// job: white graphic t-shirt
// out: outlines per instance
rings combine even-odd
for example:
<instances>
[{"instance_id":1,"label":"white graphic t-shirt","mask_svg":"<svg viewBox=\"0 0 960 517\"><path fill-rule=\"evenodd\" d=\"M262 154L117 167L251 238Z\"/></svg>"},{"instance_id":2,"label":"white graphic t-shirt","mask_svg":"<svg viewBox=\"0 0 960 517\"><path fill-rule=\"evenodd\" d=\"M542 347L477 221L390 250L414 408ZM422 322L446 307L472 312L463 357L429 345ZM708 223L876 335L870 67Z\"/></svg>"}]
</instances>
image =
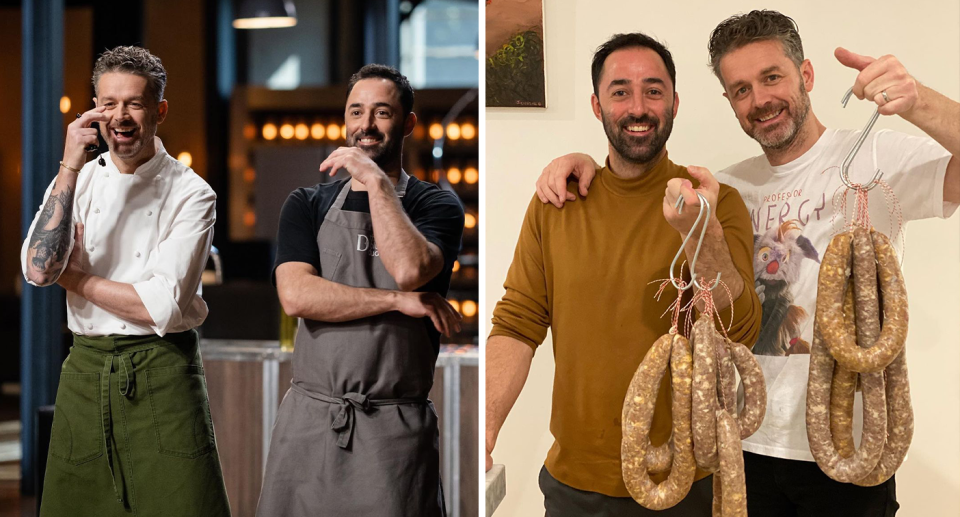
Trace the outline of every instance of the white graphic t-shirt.
<instances>
[{"instance_id":1,"label":"white graphic t-shirt","mask_svg":"<svg viewBox=\"0 0 960 517\"><path fill-rule=\"evenodd\" d=\"M805 427L805 400L820 261L832 237L852 218L855 202L854 193L844 190L838 169L861 131L827 129L812 148L795 160L782 166L771 166L764 155L745 160L717 173L718 180L738 189L751 215L754 229L754 259L755 286L762 301L763 312L760 336L753 349L764 373L767 391L767 412L761 428L743 442L743 450L774 457L812 461ZM943 202L944 175L951 155L932 139L883 130L869 135L851 164L849 175L851 182L867 183L879 168L899 206L898 212L882 185L871 190L868 198L870 221L875 229L892 237L902 258L902 237L893 235L906 221L934 217L949 217L957 207ZM860 394L857 393L854 436L859 439L862 422ZM838 208L847 191L844 210Z\"/></svg>"}]
</instances>

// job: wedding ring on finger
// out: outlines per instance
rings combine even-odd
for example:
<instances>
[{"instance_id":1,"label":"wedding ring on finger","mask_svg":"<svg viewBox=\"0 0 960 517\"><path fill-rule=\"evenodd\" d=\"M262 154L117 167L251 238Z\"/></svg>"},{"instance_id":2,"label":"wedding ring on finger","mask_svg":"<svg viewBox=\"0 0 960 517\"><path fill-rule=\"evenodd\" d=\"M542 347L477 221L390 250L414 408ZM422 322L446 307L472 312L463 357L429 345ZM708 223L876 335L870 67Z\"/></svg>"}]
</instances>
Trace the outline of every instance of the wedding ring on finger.
<instances>
[{"instance_id":1,"label":"wedding ring on finger","mask_svg":"<svg viewBox=\"0 0 960 517\"><path fill-rule=\"evenodd\" d=\"M890 102L890 100L885 90L884 90L880 92L882 93L881 94L886 104Z\"/></svg>"}]
</instances>

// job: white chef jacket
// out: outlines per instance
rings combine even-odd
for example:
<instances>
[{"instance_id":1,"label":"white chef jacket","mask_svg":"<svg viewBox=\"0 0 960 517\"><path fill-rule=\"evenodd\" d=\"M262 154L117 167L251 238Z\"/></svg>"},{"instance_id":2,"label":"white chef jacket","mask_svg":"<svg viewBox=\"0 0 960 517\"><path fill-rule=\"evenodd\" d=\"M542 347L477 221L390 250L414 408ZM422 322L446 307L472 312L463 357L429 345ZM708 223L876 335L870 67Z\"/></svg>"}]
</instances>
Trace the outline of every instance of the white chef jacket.
<instances>
[{"instance_id":1,"label":"white chef jacket","mask_svg":"<svg viewBox=\"0 0 960 517\"><path fill-rule=\"evenodd\" d=\"M157 154L131 174L121 174L107 152L102 155L107 166L101 166L94 160L84 164L78 177L73 208L73 220L84 224L84 247L80 262L84 271L113 281L132 284L154 322L149 327L122 319L74 293L67 293L68 328L74 333L92 336L112 335L158 335L189 330L200 325L209 311L201 296L200 277L207 261L214 232L216 194L208 184L188 167L169 155L156 138ZM47 190L22 247L21 265L25 279L29 237L55 184L56 177ZM71 232L69 251L74 250L75 225Z\"/></svg>"}]
</instances>

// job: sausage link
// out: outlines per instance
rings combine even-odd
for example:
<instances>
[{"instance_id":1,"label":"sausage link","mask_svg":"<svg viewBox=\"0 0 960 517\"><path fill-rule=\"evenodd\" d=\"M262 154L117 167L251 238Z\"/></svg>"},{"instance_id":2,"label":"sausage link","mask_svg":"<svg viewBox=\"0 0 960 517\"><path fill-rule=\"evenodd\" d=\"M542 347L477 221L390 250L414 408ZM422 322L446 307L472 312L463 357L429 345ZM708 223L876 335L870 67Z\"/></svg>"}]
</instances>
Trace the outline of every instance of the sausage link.
<instances>
[{"instance_id":1,"label":"sausage link","mask_svg":"<svg viewBox=\"0 0 960 517\"><path fill-rule=\"evenodd\" d=\"M855 445L853 433L853 415L858 374L850 371L837 364L834 368L830 394L830 429L834 444L842 458L849 458L855 453ZM848 333L852 335L859 332L855 322L854 295L853 281L848 283L844 298L844 322Z\"/></svg>"},{"instance_id":2,"label":"sausage link","mask_svg":"<svg viewBox=\"0 0 960 517\"><path fill-rule=\"evenodd\" d=\"M752 435L760 426L764 418L767 405L765 382L763 373L752 351L742 344L728 341L728 345L731 357L740 375L744 390L744 404L739 414L740 439L743 439Z\"/></svg>"},{"instance_id":3,"label":"sausage link","mask_svg":"<svg viewBox=\"0 0 960 517\"><path fill-rule=\"evenodd\" d=\"M722 494L722 484L719 472L712 474L712 489L713 493L712 508L712 517L722 517L722 509L723 505Z\"/></svg>"},{"instance_id":4,"label":"sausage link","mask_svg":"<svg viewBox=\"0 0 960 517\"><path fill-rule=\"evenodd\" d=\"M711 316L705 315L699 318L692 328L692 342L694 356L693 367L692 420L694 453L697 465L702 469L713 472L719 468L716 439L716 412L718 408L717 385L716 345L719 341Z\"/></svg>"},{"instance_id":5,"label":"sausage link","mask_svg":"<svg viewBox=\"0 0 960 517\"><path fill-rule=\"evenodd\" d=\"M832 239L821 265L818 289L816 320L820 327L823 339L835 360L848 370L864 373L879 372L894 360L903 348L905 342L908 317L906 295L899 269L880 267L880 283L884 293L883 302L884 322L875 346L864 348L857 346L855 336L846 332L843 323L842 307L843 287L852 272L851 232L839 234ZM884 235L873 232L883 238L873 237L877 260L881 260L881 254L893 255L892 247Z\"/></svg>"},{"instance_id":6,"label":"sausage link","mask_svg":"<svg viewBox=\"0 0 960 517\"><path fill-rule=\"evenodd\" d=\"M886 370L887 419L886 442L876 468L866 476L854 483L861 486L874 486L884 482L892 476L902 463L912 440L914 429L914 421L910 395L907 365L904 350Z\"/></svg>"},{"instance_id":7,"label":"sausage link","mask_svg":"<svg viewBox=\"0 0 960 517\"><path fill-rule=\"evenodd\" d=\"M878 294L878 273L876 261L876 254L871 234L868 230L859 227L854 230L853 237L853 253L852 264L855 318L856 323L855 330L858 345L862 348L870 348L875 345L880 335L881 330L879 317L880 305Z\"/></svg>"},{"instance_id":8,"label":"sausage link","mask_svg":"<svg viewBox=\"0 0 960 517\"><path fill-rule=\"evenodd\" d=\"M692 484L696 468L692 447L691 428L692 356L689 343L682 335L673 335L670 344L669 362L671 375L673 434L672 442L674 447L673 464L667 479L658 485L650 478L645 461L650 428L652 424L653 405L646 402L655 398L655 389L665 370L660 368L665 351L662 338L655 344L657 352L651 362L650 368L644 369L645 358L634 377L640 383L632 405L626 412L626 418L622 424L623 438L621 448L621 456L624 482L631 496L644 507L654 510L662 510L676 505L687 495Z\"/></svg>"},{"instance_id":9,"label":"sausage link","mask_svg":"<svg viewBox=\"0 0 960 517\"><path fill-rule=\"evenodd\" d=\"M649 473L654 474L669 472L671 468L673 460L673 438L671 434L670 440L656 447L649 443L644 462Z\"/></svg>"},{"instance_id":10,"label":"sausage link","mask_svg":"<svg viewBox=\"0 0 960 517\"><path fill-rule=\"evenodd\" d=\"M873 470L879 460L884 445L886 430L886 400L883 373L861 374L863 390L863 427L860 447L848 458L842 458L834 444L830 431L830 413L829 409L831 381L835 363L829 354L819 329L815 323L811 352L806 405L806 424L811 452L823 472L833 479L842 482L853 482L862 478Z\"/></svg>"},{"instance_id":11,"label":"sausage link","mask_svg":"<svg viewBox=\"0 0 960 517\"><path fill-rule=\"evenodd\" d=\"M719 458L720 456L721 513L722 517L747 517L747 509L744 466L739 427L731 414L723 410L718 410L717 415Z\"/></svg>"},{"instance_id":12,"label":"sausage link","mask_svg":"<svg viewBox=\"0 0 960 517\"><path fill-rule=\"evenodd\" d=\"M716 345L717 367L718 378L716 389L720 409L724 409L736 417L737 405L737 391L736 368L730 353L729 346L725 339L719 339Z\"/></svg>"}]
</instances>

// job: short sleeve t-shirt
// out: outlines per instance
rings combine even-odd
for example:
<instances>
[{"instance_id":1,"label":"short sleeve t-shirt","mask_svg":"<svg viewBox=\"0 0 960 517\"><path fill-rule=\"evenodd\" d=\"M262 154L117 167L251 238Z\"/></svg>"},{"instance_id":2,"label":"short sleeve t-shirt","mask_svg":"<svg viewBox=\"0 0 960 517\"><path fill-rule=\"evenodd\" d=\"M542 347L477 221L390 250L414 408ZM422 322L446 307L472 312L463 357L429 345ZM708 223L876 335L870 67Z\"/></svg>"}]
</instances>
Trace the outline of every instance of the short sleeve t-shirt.
<instances>
[{"instance_id":1,"label":"short sleeve t-shirt","mask_svg":"<svg viewBox=\"0 0 960 517\"><path fill-rule=\"evenodd\" d=\"M405 194L401 199L402 208L418 231L430 242L438 246L444 256L444 266L440 273L416 291L435 292L445 297L449 287L453 266L460 251L464 220L464 211L456 194L410 176ZM320 272L320 252L317 241L318 232L325 216L348 179L297 189L289 195L281 210L277 241L277 251L273 279L276 284L275 269L284 262L303 262L311 265ZM351 190L342 205L344 211L370 213L368 192ZM428 330L435 344L439 343L439 333L426 318Z\"/></svg>"},{"instance_id":2,"label":"short sleeve t-shirt","mask_svg":"<svg viewBox=\"0 0 960 517\"><path fill-rule=\"evenodd\" d=\"M840 165L860 135L860 131L827 129L812 148L791 163L772 167L764 155L748 159L719 172L716 178L739 191L750 213L754 234L754 268L755 286L761 299L763 311L760 334L753 350L764 372L768 405L764 421L758 432L743 441L743 450L776 457L812 461L805 427L805 401L820 262L831 239L852 217L856 197L845 189L839 175ZM932 139L883 130L869 135L849 168L851 182L867 183L880 169L889 188L878 187L870 191L868 203L871 225L879 231L892 237L902 257L901 239L895 234L906 221L935 217L948 218L957 207L943 202L943 182L950 154ZM859 436L862 425L861 400L857 393L854 436ZM895 196L899 209L890 201Z\"/></svg>"}]
</instances>

